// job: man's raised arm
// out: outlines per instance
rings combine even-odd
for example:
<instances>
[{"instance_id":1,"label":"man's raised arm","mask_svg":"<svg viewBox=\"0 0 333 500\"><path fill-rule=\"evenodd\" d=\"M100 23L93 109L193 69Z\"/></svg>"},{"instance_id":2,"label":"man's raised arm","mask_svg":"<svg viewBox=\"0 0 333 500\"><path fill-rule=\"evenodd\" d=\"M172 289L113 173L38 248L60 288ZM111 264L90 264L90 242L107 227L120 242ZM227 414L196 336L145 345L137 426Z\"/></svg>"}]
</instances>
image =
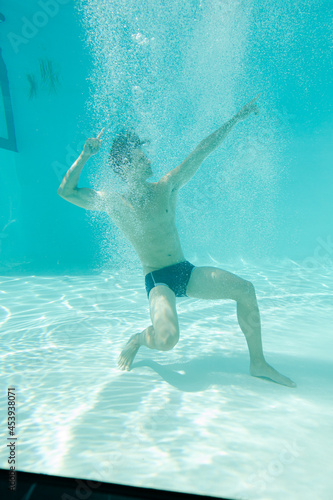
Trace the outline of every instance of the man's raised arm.
<instances>
[{"instance_id":1,"label":"man's raised arm","mask_svg":"<svg viewBox=\"0 0 333 500\"><path fill-rule=\"evenodd\" d=\"M174 189L178 189L189 181L198 169L201 164L223 141L235 125L237 122L244 120L253 112L258 115L259 109L255 101L257 100L260 94L248 103L232 118L221 127L200 142L193 152L179 165L165 175L162 179L167 182L170 182Z\"/></svg>"},{"instance_id":2,"label":"man's raised arm","mask_svg":"<svg viewBox=\"0 0 333 500\"><path fill-rule=\"evenodd\" d=\"M90 210L103 210L104 206L105 196L103 192L94 190L89 188L78 188L77 186L81 172L88 159L99 151L101 142L101 137L104 131L104 127L96 138L87 139L82 152L78 158L66 173L57 191L60 196L66 200L80 207Z\"/></svg>"}]
</instances>

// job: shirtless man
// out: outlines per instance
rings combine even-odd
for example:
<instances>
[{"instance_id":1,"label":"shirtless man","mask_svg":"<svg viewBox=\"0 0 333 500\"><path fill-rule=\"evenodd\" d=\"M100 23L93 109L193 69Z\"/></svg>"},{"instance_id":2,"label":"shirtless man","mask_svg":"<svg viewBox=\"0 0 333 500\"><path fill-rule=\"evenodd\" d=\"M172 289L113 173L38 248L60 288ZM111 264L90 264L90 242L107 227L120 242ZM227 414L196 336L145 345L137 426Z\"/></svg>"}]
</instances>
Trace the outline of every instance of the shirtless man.
<instances>
[{"instance_id":1,"label":"shirtless man","mask_svg":"<svg viewBox=\"0 0 333 500\"><path fill-rule=\"evenodd\" d=\"M157 182L146 182L152 175L151 163L140 147L144 144L132 129L128 129L120 133L113 142L109 159L110 166L126 183L128 189L124 195L114 192L97 191L89 188L81 188L77 187L81 171L87 160L99 151L104 128L97 137L86 140L82 153L66 174L57 192L64 199L85 209L105 211L133 245L142 264L152 324L140 333L133 334L119 356L118 364L120 368L130 370L133 359L141 346L164 351L171 350L179 341L179 326L176 308L176 297L185 296L202 299L231 299L236 301L238 322L247 342L250 358L250 375L257 377L265 377L277 383L291 387L297 387L294 382L274 369L265 360L262 346L260 316L254 287L252 283L227 271L211 266L196 267L186 260L182 250L176 225L176 202L179 189L191 179L207 156L217 148L237 123L247 118L253 113L258 114L257 96L247 104L232 118L221 127L199 143L192 153L180 164L166 174Z\"/></svg>"}]
</instances>

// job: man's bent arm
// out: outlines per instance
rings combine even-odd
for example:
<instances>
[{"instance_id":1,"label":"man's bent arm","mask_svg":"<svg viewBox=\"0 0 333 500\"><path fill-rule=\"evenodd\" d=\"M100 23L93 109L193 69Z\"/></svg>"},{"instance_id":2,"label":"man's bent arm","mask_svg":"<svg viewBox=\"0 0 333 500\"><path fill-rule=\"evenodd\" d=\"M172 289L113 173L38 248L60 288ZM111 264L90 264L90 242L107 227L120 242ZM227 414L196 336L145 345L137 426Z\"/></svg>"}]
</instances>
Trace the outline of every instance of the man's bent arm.
<instances>
[{"instance_id":1,"label":"man's bent arm","mask_svg":"<svg viewBox=\"0 0 333 500\"><path fill-rule=\"evenodd\" d=\"M105 208L106 196L104 192L95 190L90 188L78 188L77 186L82 169L87 161L91 156L99 151L101 142L100 138L104 130L104 128L96 138L87 139L82 152L78 158L70 168L66 174L57 191L60 196L70 202L80 207L90 210L104 210Z\"/></svg>"},{"instance_id":2,"label":"man's bent arm","mask_svg":"<svg viewBox=\"0 0 333 500\"><path fill-rule=\"evenodd\" d=\"M76 190L80 175L83 167L89 158L100 150L101 141L101 137L104 131L104 127L96 138L91 138L86 140L82 152L78 158L70 168L66 174L57 191L58 194L62 196L70 195Z\"/></svg>"},{"instance_id":3,"label":"man's bent arm","mask_svg":"<svg viewBox=\"0 0 333 500\"><path fill-rule=\"evenodd\" d=\"M83 168L85 164L90 157L83 151L78 158L70 168L65 175L57 191L58 194L64 196L72 194L77 187L80 175Z\"/></svg>"}]
</instances>

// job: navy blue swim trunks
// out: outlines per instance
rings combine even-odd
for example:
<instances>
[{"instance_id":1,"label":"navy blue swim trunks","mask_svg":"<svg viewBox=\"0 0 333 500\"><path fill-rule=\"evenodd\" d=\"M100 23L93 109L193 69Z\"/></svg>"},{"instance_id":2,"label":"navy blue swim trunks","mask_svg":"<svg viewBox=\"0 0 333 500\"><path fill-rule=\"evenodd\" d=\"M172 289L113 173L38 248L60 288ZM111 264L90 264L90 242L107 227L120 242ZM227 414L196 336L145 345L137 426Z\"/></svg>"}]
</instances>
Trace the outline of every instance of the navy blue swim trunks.
<instances>
[{"instance_id":1,"label":"navy blue swim trunks","mask_svg":"<svg viewBox=\"0 0 333 500\"><path fill-rule=\"evenodd\" d=\"M186 296L186 289L192 272L195 266L188 261L184 261L167 267L165 267L147 274L145 277L145 285L147 293L148 298L151 289L160 284L166 285L175 293L176 297L181 297Z\"/></svg>"}]
</instances>

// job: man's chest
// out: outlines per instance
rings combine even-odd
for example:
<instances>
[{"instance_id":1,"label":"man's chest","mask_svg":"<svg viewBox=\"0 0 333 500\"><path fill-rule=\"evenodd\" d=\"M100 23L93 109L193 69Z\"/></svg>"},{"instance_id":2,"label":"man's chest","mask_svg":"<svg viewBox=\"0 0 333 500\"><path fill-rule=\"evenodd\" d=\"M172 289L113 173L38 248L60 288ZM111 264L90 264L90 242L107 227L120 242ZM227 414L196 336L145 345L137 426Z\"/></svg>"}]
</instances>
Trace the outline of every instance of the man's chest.
<instances>
[{"instance_id":1,"label":"man's chest","mask_svg":"<svg viewBox=\"0 0 333 500\"><path fill-rule=\"evenodd\" d=\"M134 231L140 229L150 230L159 227L166 227L175 221L176 207L176 193L169 189L164 188L156 188L147 195L143 196L128 197L118 196L111 204L108 212L111 218L119 228L127 232L130 230Z\"/></svg>"}]
</instances>

